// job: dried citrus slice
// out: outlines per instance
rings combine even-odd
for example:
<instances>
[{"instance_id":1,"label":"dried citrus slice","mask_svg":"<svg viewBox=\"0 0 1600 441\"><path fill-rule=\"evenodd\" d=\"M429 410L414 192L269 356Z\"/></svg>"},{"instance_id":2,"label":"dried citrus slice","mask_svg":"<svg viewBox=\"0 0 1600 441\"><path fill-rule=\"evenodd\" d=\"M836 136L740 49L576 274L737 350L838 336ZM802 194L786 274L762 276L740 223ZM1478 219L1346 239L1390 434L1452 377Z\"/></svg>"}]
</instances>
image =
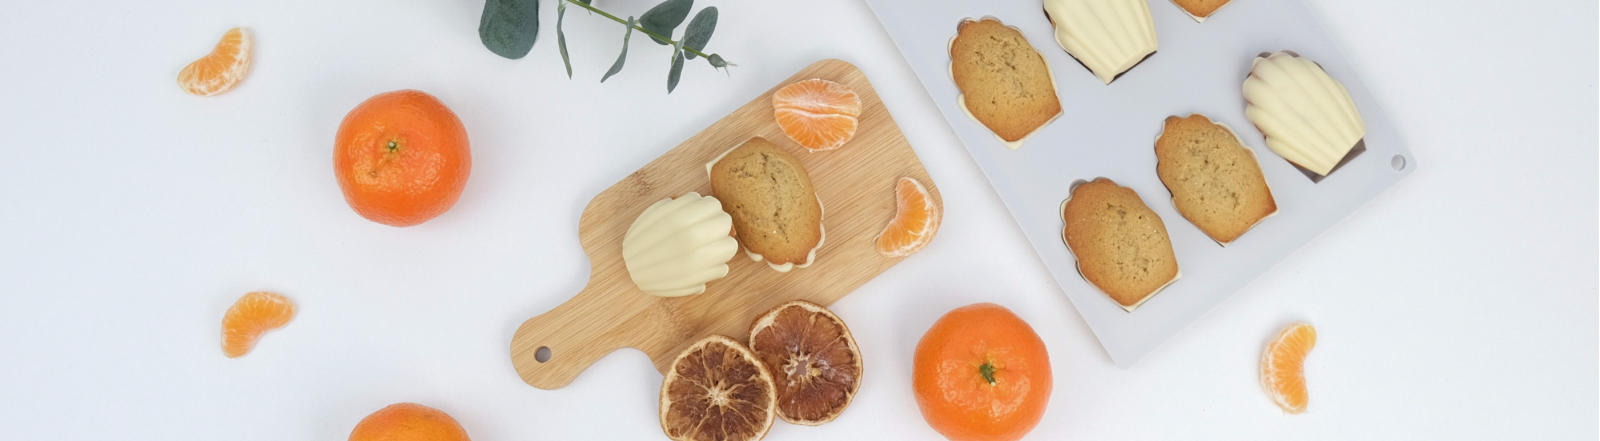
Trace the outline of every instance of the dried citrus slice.
<instances>
[{"instance_id":1,"label":"dried citrus slice","mask_svg":"<svg viewBox=\"0 0 1600 441\"><path fill-rule=\"evenodd\" d=\"M1286 412L1292 414L1302 413L1306 410L1309 400L1303 368L1305 358L1316 342L1316 331L1312 325L1305 323L1297 323L1285 329L1267 346L1261 362L1261 378L1262 384L1269 396Z\"/></svg>"},{"instance_id":2,"label":"dried citrus slice","mask_svg":"<svg viewBox=\"0 0 1600 441\"><path fill-rule=\"evenodd\" d=\"M849 330L840 318L821 305L799 300L781 304L756 319L751 326L750 348L776 379L777 415L789 423L805 425L819 425L833 420L848 407L861 384L862 358Z\"/></svg>"},{"instance_id":3,"label":"dried citrus slice","mask_svg":"<svg viewBox=\"0 0 1600 441\"><path fill-rule=\"evenodd\" d=\"M291 301L279 294L267 292L251 292L242 297L227 310L222 322L223 350L227 357L234 358L244 355L250 351L263 333L286 325L295 315L297 309Z\"/></svg>"},{"instance_id":4,"label":"dried citrus slice","mask_svg":"<svg viewBox=\"0 0 1600 441\"><path fill-rule=\"evenodd\" d=\"M228 91L238 84L248 72L251 60L252 41L248 33L242 28L234 28L227 31L211 52L183 68L178 75L177 83L185 92L200 96L212 96Z\"/></svg>"},{"instance_id":5,"label":"dried citrus slice","mask_svg":"<svg viewBox=\"0 0 1600 441\"><path fill-rule=\"evenodd\" d=\"M727 337L713 335L695 343L679 354L664 378L660 398L660 417L662 427L668 437L675 441L754 441L764 437L774 422L775 395L773 377L748 348Z\"/></svg>"},{"instance_id":6,"label":"dried citrus slice","mask_svg":"<svg viewBox=\"0 0 1600 441\"><path fill-rule=\"evenodd\" d=\"M897 181L895 189L897 210L896 215L880 234L876 240L877 251L891 257L903 257L919 251L929 244L939 228L941 213L927 189L915 178L903 177Z\"/></svg>"},{"instance_id":7,"label":"dried citrus slice","mask_svg":"<svg viewBox=\"0 0 1600 441\"><path fill-rule=\"evenodd\" d=\"M853 90L839 83L820 79L810 79L790 84L775 92L772 99L778 124L787 136L811 151L823 151L837 149L855 135L861 110L860 100Z\"/></svg>"}]
</instances>

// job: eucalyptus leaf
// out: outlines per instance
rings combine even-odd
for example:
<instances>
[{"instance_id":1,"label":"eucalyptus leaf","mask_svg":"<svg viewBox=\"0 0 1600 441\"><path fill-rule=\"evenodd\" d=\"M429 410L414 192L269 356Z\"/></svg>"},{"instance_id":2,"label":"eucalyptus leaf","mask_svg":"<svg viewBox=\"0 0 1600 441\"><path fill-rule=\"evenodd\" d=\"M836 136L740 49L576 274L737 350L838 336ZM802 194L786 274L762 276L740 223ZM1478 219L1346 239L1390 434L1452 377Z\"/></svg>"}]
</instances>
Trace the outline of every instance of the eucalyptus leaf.
<instances>
[{"instance_id":1,"label":"eucalyptus leaf","mask_svg":"<svg viewBox=\"0 0 1600 441\"><path fill-rule=\"evenodd\" d=\"M627 30L625 34L621 53L614 63L601 79L602 83L612 76L619 72L623 68L627 53L629 40L634 26L637 22L633 16L628 17Z\"/></svg>"},{"instance_id":2,"label":"eucalyptus leaf","mask_svg":"<svg viewBox=\"0 0 1600 441\"><path fill-rule=\"evenodd\" d=\"M535 42L539 25L538 14L538 0L487 0L481 19L479 31L481 42L494 53L509 59L519 59L528 53Z\"/></svg>"},{"instance_id":3,"label":"eucalyptus leaf","mask_svg":"<svg viewBox=\"0 0 1600 441\"><path fill-rule=\"evenodd\" d=\"M639 17L639 23L643 29L670 39L674 30L686 19L693 5L693 0L667 0L648 10ZM672 44L670 41L651 37L657 44L664 45Z\"/></svg>"},{"instance_id":4,"label":"eucalyptus leaf","mask_svg":"<svg viewBox=\"0 0 1600 441\"><path fill-rule=\"evenodd\" d=\"M726 68L729 64L718 54L713 53L713 54L708 55L707 59L710 64L715 68Z\"/></svg>"},{"instance_id":5,"label":"eucalyptus leaf","mask_svg":"<svg viewBox=\"0 0 1600 441\"><path fill-rule=\"evenodd\" d=\"M684 47L697 51L703 50L708 43L716 27L718 16L718 11L716 7L712 6L703 9L690 21L686 28L683 40ZM696 58L695 52L686 52L685 56L689 61Z\"/></svg>"},{"instance_id":6,"label":"eucalyptus leaf","mask_svg":"<svg viewBox=\"0 0 1600 441\"><path fill-rule=\"evenodd\" d=\"M675 47L675 53L672 62L671 68L669 72L668 83L667 85L669 94L674 90L679 81L684 63L685 57L683 51L679 48Z\"/></svg>"},{"instance_id":7,"label":"eucalyptus leaf","mask_svg":"<svg viewBox=\"0 0 1600 441\"><path fill-rule=\"evenodd\" d=\"M566 8L565 4L566 0L558 0L558 21L557 26L558 46L565 68L570 80L572 77L572 70L570 60L562 26L564 18L564 13Z\"/></svg>"}]
</instances>

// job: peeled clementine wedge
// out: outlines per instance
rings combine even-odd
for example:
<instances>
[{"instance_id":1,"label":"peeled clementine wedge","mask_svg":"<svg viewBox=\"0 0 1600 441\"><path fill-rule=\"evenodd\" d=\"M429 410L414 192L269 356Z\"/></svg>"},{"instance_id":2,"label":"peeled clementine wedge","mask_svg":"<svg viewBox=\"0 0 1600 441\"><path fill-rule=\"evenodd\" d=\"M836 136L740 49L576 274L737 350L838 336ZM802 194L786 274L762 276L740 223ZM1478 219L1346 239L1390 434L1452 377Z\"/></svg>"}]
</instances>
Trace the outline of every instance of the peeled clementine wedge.
<instances>
[{"instance_id":1,"label":"peeled clementine wedge","mask_svg":"<svg viewBox=\"0 0 1600 441\"><path fill-rule=\"evenodd\" d=\"M1289 414L1299 414L1306 410L1309 400L1303 368L1305 358L1316 342L1316 332L1312 325L1305 323L1297 323L1285 329L1267 346L1261 362L1261 379L1263 387L1276 404Z\"/></svg>"},{"instance_id":2,"label":"peeled clementine wedge","mask_svg":"<svg viewBox=\"0 0 1600 441\"><path fill-rule=\"evenodd\" d=\"M183 68L178 77L177 83L185 92L200 96L212 96L228 91L237 85L245 76L248 71L251 60L252 41L248 33L242 28L234 28L227 31L211 52Z\"/></svg>"},{"instance_id":3,"label":"peeled clementine wedge","mask_svg":"<svg viewBox=\"0 0 1600 441\"><path fill-rule=\"evenodd\" d=\"M853 137L856 131L861 110L860 100L853 90L841 84L827 80L811 79L790 84L777 91L772 98L777 122L787 136L811 151L823 151L837 149Z\"/></svg>"},{"instance_id":4,"label":"peeled clementine wedge","mask_svg":"<svg viewBox=\"0 0 1600 441\"><path fill-rule=\"evenodd\" d=\"M228 309L222 321L223 349L227 357L234 358L244 355L252 349L263 333L286 325L296 314L296 307L291 301L279 294L267 292L251 292L242 297Z\"/></svg>"},{"instance_id":5,"label":"peeled clementine wedge","mask_svg":"<svg viewBox=\"0 0 1600 441\"><path fill-rule=\"evenodd\" d=\"M897 181L895 189L897 210L896 215L880 234L876 241L877 250L884 255L892 257L903 257L919 251L929 244L939 228L941 213L927 189L915 178L903 177Z\"/></svg>"}]
</instances>

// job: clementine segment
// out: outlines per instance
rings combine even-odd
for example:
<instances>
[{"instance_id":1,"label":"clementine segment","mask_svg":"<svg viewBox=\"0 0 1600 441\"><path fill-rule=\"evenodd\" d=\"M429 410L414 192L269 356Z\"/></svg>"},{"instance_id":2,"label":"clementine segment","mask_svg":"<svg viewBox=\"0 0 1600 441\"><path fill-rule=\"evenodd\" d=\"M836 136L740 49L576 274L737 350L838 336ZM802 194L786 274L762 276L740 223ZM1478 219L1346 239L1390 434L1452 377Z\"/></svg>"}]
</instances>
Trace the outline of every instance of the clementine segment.
<instances>
[{"instance_id":1,"label":"clementine segment","mask_svg":"<svg viewBox=\"0 0 1600 441\"><path fill-rule=\"evenodd\" d=\"M233 28L226 32L210 53L184 67L180 72L176 82L187 93L200 96L210 96L219 94L230 90L240 82L248 72L251 60L252 41L249 34L242 28Z\"/></svg>"},{"instance_id":2,"label":"clementine segment","mask_svg":"<svg viewBox=\"0 0 1600 441\"><path fill-rule=\"evenodd\" d=\"M437 98L417 90L401 90L373 96L353 109L343 120L336 135L334 154L334 166L337 180L348 204L360 215L375 222L398 227L417 225L444 213L456 203L464 188L471 168L471 156L466 132L459 118Z\"/></svg>"},{"instance_id":3,"label":"clementine segment","mask_svg":"<svg viewBox=\"0 0 1600 441\"><path fill-rule=\"evenodd\" d=\"M1297 323L1285 329L1268 345L1262 359L1260 370L1262 385L1274 402L1286 412L1290 414L1299 414L1305 412L1309 399L1303 367L1305 359L1309 352L1315 345L1317 336L1314 326L1306 323Z\"/></svg>"},{"instance_id":4,"label":"clementine segment","mask_svg":"<svg viewBox=\"0 0 1600 441\"><path fill-rule=\"evenodd\" d=\"M362 419L352 431L349 437L349 441L471 441L463 427L451 416L437 409L413 403L397 403L379 410Z\"/></svg>"},{"instance_id":5,"label":"clementine segment","mask_svg":"<svg viewBox=\"0 0 1600 441\"><path fill-rule=\"evenodd\" d=\"M268 292L251 292L237 300L226 312L222 322L222 346L225 355L230 358L237 358L249 352L265 332L285 326L296 314L296 306L284 296Z\"/></svg>"},{"instance_id":6,"label":"clementine segment","mask_svg":"<svg viewBox=\"0 0 1600 441\"><path fill-rule=\"evenodd\" d=\"M1052 375L1048 355L1043 342L1028 324L1006 308L990 303L980 303L955 309L940 318L917 344L914 357L913 387L917 402L924 418L934 429L952 441L1011 441L1023 437L1041 420L1052 388Z\"/></svg>"},{"instance_id":7,"label":"clementine segment","mask_svg":"<svg viewBox=\"0 0 1600 441\"><path fill-rule=\"evenodd\" d=\"M890 257L902 257L918 252L929 244L938 230L942 215L926 188L914 178L902 177L897 181L895 189L897 208L896 215L880 234L876 241L877 251Z\"/></svg>"},{"instance_id":8,"label":"clementine segment","mask_svg":"<svg viewBox=\"0 0 1600 441\"><path fill-rule=\"evenodd\" d=\"M811 151L823 151L837 149L855 135L861 110L860 100L853 90L841 84L826 80L812 79L793 83L775 92L772 99L778 124L787 136Z\"/></svg>"}]
</instances>

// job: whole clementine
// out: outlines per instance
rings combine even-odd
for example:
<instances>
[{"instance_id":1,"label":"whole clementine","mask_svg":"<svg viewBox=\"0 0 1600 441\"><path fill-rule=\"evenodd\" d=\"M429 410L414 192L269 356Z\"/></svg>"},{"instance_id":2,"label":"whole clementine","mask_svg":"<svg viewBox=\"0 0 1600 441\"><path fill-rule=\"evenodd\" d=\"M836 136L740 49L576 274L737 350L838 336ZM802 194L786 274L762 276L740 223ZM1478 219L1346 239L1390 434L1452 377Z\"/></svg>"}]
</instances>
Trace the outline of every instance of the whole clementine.
<instances>
[{"instance_id":1,"label":"whole clementine","mask_svg":"<svg viewBox=\"0 0 1600 441\"><path fill-rule=\"evenodd\" d=\"M917 402L924 418L936 431L953 441L1012 441L1023 437L1041 420L1052 388L1052 376L1047 352L1043 342L1028 324L1008 309L992 303L979 303L955 309L938 319L917 344L914 357L913 387Z\"/></svg>"},{"instance_id":2,"label":"whole clementine","mask_svg":"<svg viewBox=\"0 0 1600 441\"><path fill-rule=\"evenodd\" d=\"M465 431L456 420L440 410L413 403L397 403L379 410L362 419L351 432L349 441L470 441Z\"/></svg>"},{"instance_id":3,"label":"whole clementine","mask_svg":"<svg viewBox=\"0 0 1600 441\"><path fill-rule=\"evenodd\" d=\"M335 137L334 164L337 180L348 204L360 215L375 222L398 227L417 225L444 213L456 203L464 188L471 168L471 156L466 132L459 118L437 98L418 90L401 90L376 95L363 102L346 115Z\"/></svg>"}]
</instances>

